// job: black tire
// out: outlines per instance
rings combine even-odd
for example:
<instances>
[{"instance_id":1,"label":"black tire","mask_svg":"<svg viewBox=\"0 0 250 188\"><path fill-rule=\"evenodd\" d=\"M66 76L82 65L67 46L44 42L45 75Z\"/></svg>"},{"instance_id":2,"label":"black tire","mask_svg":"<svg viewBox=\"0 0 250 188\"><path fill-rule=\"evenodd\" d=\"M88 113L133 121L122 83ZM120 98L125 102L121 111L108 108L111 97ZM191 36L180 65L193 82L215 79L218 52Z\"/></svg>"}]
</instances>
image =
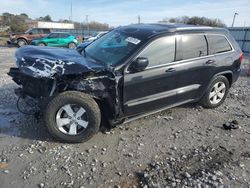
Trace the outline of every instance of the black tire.
<instances>
[{"instance_id":1,"label":"black tire","mask_svg":"<svg viewBox=\"0 0 250 188\"><path fill-rule=\"evenodd\" d=\"M17 39L17 43L18 47L20 47L28 44L26 40L24 39Z\"/></svg>"},{"instance_id":2,"label":"black tire","mask_svg":"<svg viewBox=\"0 0 250 188\"><path fill-rule=\"evenodd\" d=\"M200 103L203 107L208 108L215 108L219 106L223 103L227 96L229 91L229 83L228 79L224 76L219 76L215 78L214 78L210 84L206 92L200 101ZM212 104L211 100L210 102L210 98L209 96L211 91L212 93L212 90L216 83L224 83L225 85L225 89L224 93L225 93L223 97L221 98L220 102L219 102L216 104Z\"/></svg>"},{"instance_id":3,"label":"black tire","mask_svg":"<svg viewBox=\"0 0 250 188\"><path fill-rule=\"evenodd\" d=\"M88 95L80 92L74 91L67 91L60 94L55 97L48 103L44 113L44 119L47 127L52 136L56 138L61 141L74 143L85 142L95 135L99 130L101 119L101 113L97 103L96 104L95 100ZM76 104L84 108L86 112L88 119L88 123L89 123L86 129L82 132L76 135L72 135L66 134L59 130L59 129L56 122L56 116L58 112L63 106L68 104Z\"/></svg>"},{"instance_id":4,"label":"black tire","mask_svg":"<svg viewBox=\"0 0 250 188\"><path fill-rule=\"evenodd\" d=\"M68 44L68 48L72 49L76 49L77 45L73 42L72 42Z\"/></svg>"},{"instance_id":5,"label":"black tire","mask_svg":"<svg viewBox=\"0 0 250 188\"><path fill-rule=\"evenodd\" d=\"M41 42L36 45L38 46L46 46L46 44L42 42Z\"/></svg>"}]
</instances>

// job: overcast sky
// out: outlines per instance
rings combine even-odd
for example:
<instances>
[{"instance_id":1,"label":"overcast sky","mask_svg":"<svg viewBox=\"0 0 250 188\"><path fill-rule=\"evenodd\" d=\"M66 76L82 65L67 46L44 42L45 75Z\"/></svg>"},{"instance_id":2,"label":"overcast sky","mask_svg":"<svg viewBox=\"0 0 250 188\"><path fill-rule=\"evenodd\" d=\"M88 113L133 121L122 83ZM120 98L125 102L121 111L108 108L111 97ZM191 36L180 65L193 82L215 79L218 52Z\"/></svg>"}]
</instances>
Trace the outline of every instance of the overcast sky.
<instances>
[{"instance_id":1,"label":"overcast sky","mask_svg":"<svg viewBox=\"0 0 250 188\"><path fill-rule=\"evenodd\" d=\"M239 13L235 21L235 26L250 26L250 0L194 0L72 0L73 8L73 20L82 22L86 20L86 15L89 15L89 21L105 22L112 26L125 25L138 22L136 21L139 14L141 18L141 22L148 23L158 22L164 18L183 16L204 16L210 18L219 18L230 27L232 23L233 16L235 12ZM0 6L0 13L7 12L17 14L25 12L32 18L37 18L49 14L55 22L60 19L69 19L70 15L70 8L71 0L2 0Z\"/></svg>"}]
</instances>

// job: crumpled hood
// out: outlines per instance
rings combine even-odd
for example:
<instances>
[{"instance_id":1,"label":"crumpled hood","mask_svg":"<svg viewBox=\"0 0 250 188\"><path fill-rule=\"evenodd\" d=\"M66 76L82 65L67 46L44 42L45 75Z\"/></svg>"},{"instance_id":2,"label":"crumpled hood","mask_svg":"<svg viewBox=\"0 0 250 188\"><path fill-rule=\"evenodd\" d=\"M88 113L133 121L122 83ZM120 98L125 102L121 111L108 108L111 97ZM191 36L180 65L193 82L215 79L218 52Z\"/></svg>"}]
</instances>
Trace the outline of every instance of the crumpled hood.
<instances>
[{"instance_id":1,"label":"crumpled hood","mask_svg":"<svg viewBox=\"0 0 250 188\"><path fill-rule=\"evenodd\" d=\"M52 47L29 46L25 46L20 48L16 52L16 63L21 72L25 74L33 77L42 78L52 78L57 76L68 75L80 74L88 72L98 72L103 70L106 68L100 63L98 63L91 59L85 58L76 51L77 50Z\"/></svg>"}]
</instances>

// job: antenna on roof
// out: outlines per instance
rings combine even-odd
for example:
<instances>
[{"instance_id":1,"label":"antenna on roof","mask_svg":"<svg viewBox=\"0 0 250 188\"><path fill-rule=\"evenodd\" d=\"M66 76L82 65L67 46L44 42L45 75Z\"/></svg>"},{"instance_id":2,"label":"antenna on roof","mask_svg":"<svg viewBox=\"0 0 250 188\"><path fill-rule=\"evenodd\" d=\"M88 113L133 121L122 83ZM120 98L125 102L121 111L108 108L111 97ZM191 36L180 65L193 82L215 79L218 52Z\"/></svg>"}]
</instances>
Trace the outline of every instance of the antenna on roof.
<instances>
[{"instance_id":1,"label":"antenna on roof","mask_svg":"<svg viewBox=\"0 0 250 188\"><path fill-rule=\"evenodd\" d=\"M139 14L138 16L138 24L142 23L141 22L141 18Z\"/></svg>"}]
</instances>

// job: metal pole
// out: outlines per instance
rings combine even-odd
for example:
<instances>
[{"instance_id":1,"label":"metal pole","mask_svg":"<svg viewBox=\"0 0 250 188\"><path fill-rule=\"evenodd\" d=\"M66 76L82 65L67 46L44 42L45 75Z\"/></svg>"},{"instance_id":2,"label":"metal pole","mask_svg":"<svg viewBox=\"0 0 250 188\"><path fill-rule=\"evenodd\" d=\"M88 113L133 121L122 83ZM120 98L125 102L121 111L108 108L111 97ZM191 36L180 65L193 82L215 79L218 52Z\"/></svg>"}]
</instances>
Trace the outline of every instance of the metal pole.
<instances>
[{"instance_id":1,"label":"metal pole","mask_svg":"<svg viewBox=\"0 0 250 188\"><path fill-rule=\"evenodd\" d=\"M138 16L138 24L142 23L141 22L141 19L139 14Z\"/></svg>"},{"instance_id":2,"label":"metal pole","mask_svg":"<svg viewBox=\"0 0 250 188\"><path fill-rule=\"evenodd\" d=\"M232 23L232 27L234 27L234 24L236 16L240 14L237 13L234 13L233 22Z\"/></svg>"},{"instance_id":3,"label":"metal pole","mask_svg":"<svg viewBox=\"0 0 250 188\"><path fill-rule=\"evenodd\" d=\"M88 21L89 15L86 15L86 21L87 25L88 35L90 35L90 30Z\"/></svg>"}]
</instances>

